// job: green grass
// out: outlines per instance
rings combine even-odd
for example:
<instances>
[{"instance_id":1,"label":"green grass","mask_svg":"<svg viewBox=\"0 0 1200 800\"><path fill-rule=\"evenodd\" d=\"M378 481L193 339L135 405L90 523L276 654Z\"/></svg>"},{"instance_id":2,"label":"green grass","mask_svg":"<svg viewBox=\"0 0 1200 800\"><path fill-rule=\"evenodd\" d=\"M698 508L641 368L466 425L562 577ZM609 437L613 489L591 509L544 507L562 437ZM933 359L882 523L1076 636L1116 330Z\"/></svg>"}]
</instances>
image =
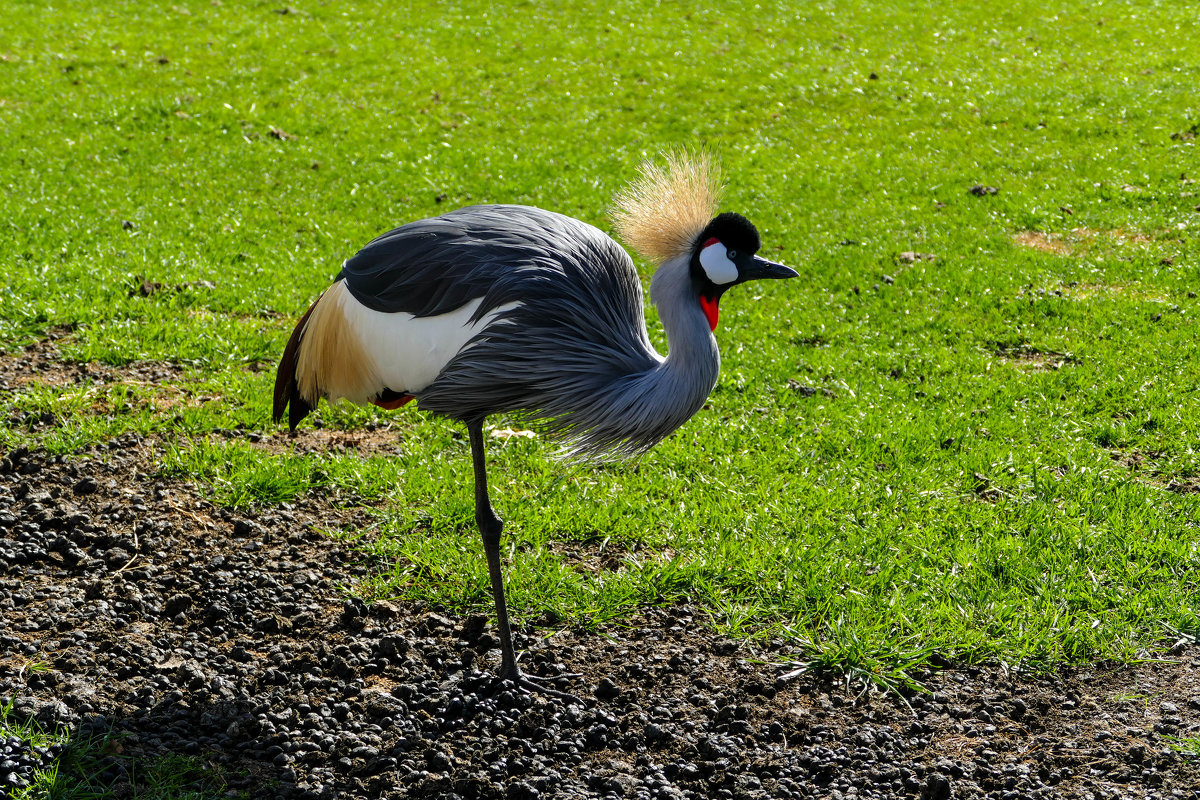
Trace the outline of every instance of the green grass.
<instances>
[{"instance_id":1,"label":"green grass","mask_svg":"<svg viewBox=\"0 0 1200 800\"><path fill-rule=\"evenodd\" d=\"M455 427L407 409L392 415L399 456L281 454L210 434L219 429L267 430L273 365L293 322L349 254L384 228L473 202L529 202L606 226L605 207L643 158L668 146L704 144L720 156L730 180L724 205L757 221L771 257L797 266L801 279L731 292L722 313L723 375L707 409L649 456L631 465L556 464L547 444L518 439L491 442L493 498L507 522L510 602L522 619L550 611L579 625L617 624L642 605L700 601L719 627L744 636L785 636L804 663L893 682L932 657L1050 667L1067 659L1136 658L1168 632L1197 632L1198 562L1200 367L1192 356L1200 283L1193 229L1200 223L1197 16L1186 4L1162 2L851 3L597 4L310 4L291 9L242 1L48 6L9 0L0 26L0 250L10 290L0 295L0 347L13 350L54 330L66 359L112 364L166 359L182 366L178 377L155 385L41 385L0 395L0 447L34 444L65 453L131 429L165 441L165 472L199 480L219 502L253 509L312 494L379 510L369 531L345 531L379 566L363 595L425 597L461 611L490 608L486 571L472 516L468 449ZM358 430L384 413L340 406L316 415L325 428ZM21 423L49 410L53 425Z\"/></svg>"},{"instance_id":2,"label":"green grass","mask_svg":"<svg viewBox=\"0 0 1200 800\"><path fill-rule=\"evenodd\" d=\"M1200 737L1181 737L1177 738L1173 738L1170 744L1171 748L1185 755L1196 757L1200 755Z\"/></svg>"}]
</instances>

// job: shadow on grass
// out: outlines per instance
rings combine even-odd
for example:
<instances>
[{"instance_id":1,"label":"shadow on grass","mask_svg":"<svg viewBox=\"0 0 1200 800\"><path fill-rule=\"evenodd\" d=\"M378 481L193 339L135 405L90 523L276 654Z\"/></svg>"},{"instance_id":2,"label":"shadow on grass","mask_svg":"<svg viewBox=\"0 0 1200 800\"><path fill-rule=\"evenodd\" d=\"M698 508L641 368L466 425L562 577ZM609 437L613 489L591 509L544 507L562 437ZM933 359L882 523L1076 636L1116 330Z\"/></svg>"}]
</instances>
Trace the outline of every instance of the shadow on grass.
<instances>
[{"instance_id":1,"label":"shadow on grass","mask_svg":"<svg viewBox=\"0 0 1200 800\"><path fill-rule=\"evenodd\" d=\"M61 703L42 703L39 708L25 698L0 704L0 790L11 800L83 800L90 798L132 798L138 800L229 800L275 796L278 790L289 789L285 767L276 765L269 747L253 735L231 736L227 731L253 719L248 710L231 703L191 707L170 698L124 714L90 713L70 726L57 722ZM227 725L225 733L218 731L221 724Z\"/></svg>"}]
</instances>

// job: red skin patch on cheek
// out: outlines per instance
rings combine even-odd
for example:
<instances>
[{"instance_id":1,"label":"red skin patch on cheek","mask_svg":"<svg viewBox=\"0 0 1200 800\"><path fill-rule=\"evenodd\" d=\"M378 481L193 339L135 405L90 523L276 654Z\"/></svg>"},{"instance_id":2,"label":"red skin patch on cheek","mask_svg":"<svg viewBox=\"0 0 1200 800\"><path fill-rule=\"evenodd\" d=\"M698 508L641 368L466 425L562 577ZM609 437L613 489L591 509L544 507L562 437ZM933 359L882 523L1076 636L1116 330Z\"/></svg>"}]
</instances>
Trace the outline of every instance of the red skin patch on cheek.
<instances>
[{"instance_id":1,"label":"red skin patch on cheek","mask_svg":"<svg viewBox=\"0 0 1200 800\"><path fill-rule=\"evenodd\" d=\"M715 331L718 323L718 299L701 295L699 299L700 304L710 326L710 330Z\"/></svg>"}]
</instances>

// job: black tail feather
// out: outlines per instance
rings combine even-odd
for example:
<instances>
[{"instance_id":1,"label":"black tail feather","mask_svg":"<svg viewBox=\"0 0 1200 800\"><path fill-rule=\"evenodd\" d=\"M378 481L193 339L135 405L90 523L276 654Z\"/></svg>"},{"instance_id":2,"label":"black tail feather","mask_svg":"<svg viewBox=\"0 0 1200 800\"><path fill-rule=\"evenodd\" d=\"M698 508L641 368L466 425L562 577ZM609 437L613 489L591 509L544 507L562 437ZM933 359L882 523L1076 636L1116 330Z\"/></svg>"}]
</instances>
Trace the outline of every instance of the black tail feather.
<instances>
[{"instance_id":1,"label":"black tail feather","mask_svg":"<svg viewBox=\"0 0 1200 800\"><path fill-rule=\"evenodd\" d=\"M288 410L288 420L290 428L293 432L299 423L314 407L301 397L296 376L297 361L299 348L307 323L317 302L313 302L296 326L286 346L277 370L274 392L273 421L278 422L282 419L285 409Z\"/></svg>"}]
</instances>

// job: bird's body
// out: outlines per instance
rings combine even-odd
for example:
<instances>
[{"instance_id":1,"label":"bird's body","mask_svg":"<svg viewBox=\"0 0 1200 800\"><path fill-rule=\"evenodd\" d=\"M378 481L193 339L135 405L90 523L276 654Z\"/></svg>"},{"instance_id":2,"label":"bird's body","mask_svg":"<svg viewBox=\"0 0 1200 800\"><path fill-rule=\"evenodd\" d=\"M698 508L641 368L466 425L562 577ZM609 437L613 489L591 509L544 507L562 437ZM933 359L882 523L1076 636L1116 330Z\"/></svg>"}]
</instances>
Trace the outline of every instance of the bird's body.
<instances>
[{"instance_id":1,"label":"bird's body","mask_svg":"<svg viewBox=\"0 0 1200 800\"><path fill-rule=\"evenodd\" d=\"M498 553L500 523L488 501L481 432L483 419L495 413L517 414L580 456L632 455L651 448L699 411L717 380L720 360L715 337L718 299L727 287L753 278L794 277L794 271L757 258L758 236L752 225L737 215L712 216L716 190L708 164L674 159L668 171L649 169L623 200L617 221L625 237L660 264L651 283L651 295L667 335L668 355L657 354L647 335L640 280L630 257L613 239L589 224L552 212L516 205L473 206L399 227L375 239L345 263L335 283L315 302L296 327L282 359L276 381L274 415L278 420L287 409L292 429L324 397L396 408L414 397L422 409L464 422L471 434L476 480L477 517L485 542L500 625L506 677L519 678L509 638Z\"/></svg>"},{"instance_id":2,"label":"bird's body","mask_svg":"<svg viewBox=\"0 0 1200 800\"><path fill-rule=\"evenodd\" d=\"M701 307L693 301L689 313L666 319L671 355L662 358L650 343L645 324L641 284L632 260L616 242L593 226L559 214L521 205L473 206L405 225L375 239L345 264L334 285L315 303L306 327L314 333L299 338L293 414L316 396L362 403L399 396L416 396L420 408L463 421L498 413L519 413L583 454L634 453L651 447L696 413L714 386L719 369L719 353ZM687 289L686 282L662 274L653 290L669 297ZM687 275L687 263L674 265L681 278ZM660 308L676 308L676 303L659 301Z\"/></svg>"}]
</instances>

